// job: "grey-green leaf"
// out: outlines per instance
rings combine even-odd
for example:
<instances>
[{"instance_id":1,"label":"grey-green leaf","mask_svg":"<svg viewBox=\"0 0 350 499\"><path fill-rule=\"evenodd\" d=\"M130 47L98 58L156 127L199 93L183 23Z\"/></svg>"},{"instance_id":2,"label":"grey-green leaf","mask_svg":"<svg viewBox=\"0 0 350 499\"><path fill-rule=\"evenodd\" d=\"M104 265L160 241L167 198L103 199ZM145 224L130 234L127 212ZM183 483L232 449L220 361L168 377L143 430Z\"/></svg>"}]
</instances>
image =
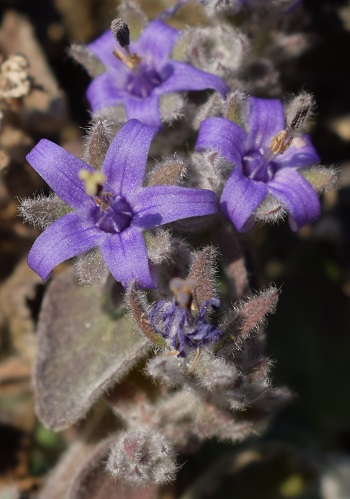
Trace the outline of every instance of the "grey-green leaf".
<instances>
[{"instance_id":1,"label":"grey-green leaf","mask_svg":"<svg viewBox=\"0 0 350 499\"><path fill-rule=\"evenodd\" d=\"M56 431L69 427L83 417L98 398L108 389L123 378L139 359L146 355L151 345L148 340L135 334L130 320L121 307L106 306L105 293L99 286L82 287L74 282L72 269L53 280L48 289L44 299L38 325L38 348L34 374L34 384L38 416L46 426Z\"/></svg>"}]
</instances>

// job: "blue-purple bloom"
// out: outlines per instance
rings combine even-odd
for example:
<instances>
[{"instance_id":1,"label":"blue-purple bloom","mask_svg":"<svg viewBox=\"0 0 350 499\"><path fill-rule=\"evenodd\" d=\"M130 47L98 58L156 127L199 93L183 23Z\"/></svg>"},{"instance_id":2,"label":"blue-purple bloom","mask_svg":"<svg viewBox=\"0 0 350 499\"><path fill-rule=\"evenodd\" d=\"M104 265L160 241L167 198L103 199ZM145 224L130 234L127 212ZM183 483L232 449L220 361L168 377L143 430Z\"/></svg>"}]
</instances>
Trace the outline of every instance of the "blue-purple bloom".
<instances>
[{"instance_id":1,"label":"blue-purple bloom","mask_svg":"<svg viewBox=\"0 0 350 499\"><path fill-rule=\"evenodd\" d=\"M205 317L206 312L214 307L218 308L221 302L216 298L212 298L202 304L198 313L195 317L188 307L179 306L174 299L170 301L161 300L152 307L149 316L149 321L154 330L159 334L163 336L174 350L179 352L178 356L186 356L186 348L199 348L208 343L217 341L222 337L224 333L211 324L208 323Z\"/></svg>"},{"instance_id":2,"label":"blue-purple bloom","mask_svg":"<svg viewBox=\"0 0 350 499\"><path fill-rule=\"evenodd\" d=\"M125 286L135 279L143 287L155 287L156 281L150 270L147 253L142 231L183 218L213 214L217 211L215 193L211 191L173 186L157 186L143 187L147 156L150 145L157 129L143 124L136 120L131 120L123 126L110 145L100 171L105 177L105 183L99 187L95 195L88 195L82 179L81 171L91 175L97 172L92 167L55 144L45 139L40 141L27 157L28 161L62 200L70 206L74 211L65 215L49 226L36 240L29 254L28 260L29 266L45 280L56 265L89 250L94 247L99 247L103 257L113 276Z\"/></svg>"},{"instance_id":3,"label":"blue-purple bloom","mask_svg":"<svg viewBox=\"0 0 350 499\"><path fill-rule=\"evenodd\" d=\"M146 124L153 126L161 126L159 99L161 95L173 92L213 89L219 92L222 96L226 95L228 88L224 81L219 77L195 68L185 63L171 60L170 55L180 33L160 20L156 20L148 24L137 41L129 45L129 61L123 61L116 56L116 49L123 58L123 51L117 48L117 42L111 31L107 31L87 46L93 55L103 64L106 70L92 81L87 91L87 96L93 112L119 105L124 105L126 113L128 119L135 118ZM134 62L130 60L130 55L136 55Z\"/></svg>"},{"instance_id":4,"label":"blue-purple bloom","mask_svg":"<svg viewBox=\"0 0 350 499\"><path fill-rule=\"evenodd\" d=\"M251 228L254 223L254 212L269 194L273 197L289 212L291 228L295 231L304 225L317 219L320 213L320 205L318 197L313 187L300 173L302 169L319 163L319 158L307 135L294 138L289 147L280 154L272 152L271 141L280 132L286 129L286 122L282 103L277 100L252 98L248 99L247 121L244 128L226 119L218 117L209 118L202 122L196 146L197 150L214 150L231 163L233 168L222 192L220 203L221 209L239 231L243 232Z\"/></svg>"}]
</instances>

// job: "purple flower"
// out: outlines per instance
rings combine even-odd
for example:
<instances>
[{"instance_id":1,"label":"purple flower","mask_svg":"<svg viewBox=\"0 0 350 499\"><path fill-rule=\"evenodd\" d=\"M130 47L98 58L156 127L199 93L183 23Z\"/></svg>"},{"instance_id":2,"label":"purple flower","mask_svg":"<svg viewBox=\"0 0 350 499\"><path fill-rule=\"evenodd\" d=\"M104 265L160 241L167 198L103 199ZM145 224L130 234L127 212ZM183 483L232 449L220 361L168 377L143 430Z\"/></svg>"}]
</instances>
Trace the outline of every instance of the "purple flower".
<instances>
[{"instance_id":1,"label":"purple flower","mask_svg":"<svg viewBox=\"0 0 350 499\"><path fill-rule=\"evenodd\" d=\"M121 104L125 106L126 114L128 119L135 118L151 126L160 126L161 122L159 106L159 97L164 94L172 92L213 89L225 96L228 89L224 81L217 76L202 71L184 63L170 60L170 54L180 33L159 20L155 20L146 27L138 40L130 45L125 45L124 49L117 48L117 42L111 31L107 31L92 43L87 46L95 57L101 61L105 68L104 72L93 79L86 93L93 112Z\"/></svg>"},{"instance_id":2,"label":"purple flower","mask_svg":"<svg viewBox=\"0 0 350 499\"><path fill-rule=\"evenodd\" d=\"M134 278L143 287L155 287L155 280L151 274L142 231L183 218L213 214L217 212L215 195L212 191L174 186L162 186L142 187L149 147L157 129L143 124L136 120L130 120L122 128L112 142L107 152L99 173L80 159L67 152L62 148L48 140L41 140L27 157L28 161L56 193L60 197L75 211L67 214L49 226L35 242L29 254L28 260L29 266L45 280L56 265L90 249L98 246L106 263L114 277L126 287ZM95 193L87 193L91 187L80 179L97 175L106 177L104 185L98 185Z\"/></svg>"},{"instance_id":3,"label":"purple flower","mask_svg":"<svg viewBox=\"0 0 350 499\"><path fill-rule=\"evenodd\" d=\"M207 343L217 341L225 334L206 321L205 316L208 309L220 307L220 301L216 298L212 298L202 304L197 315L193 316L191 310L187 307L180 306L175 299L171 301L160 300L151 310L149 316L149 321L154 330L165 338L169 343L173 349L179 352L179 356L186 356L186 346L192 348L197 348L201 347Z\"/></svg>"},{"instance_id":4,"label":"purple flower","mask_svg":"<svg viewBox=\"0 0 350 499\"><path fill-rule=\"evenodd\" d=\"M319 158L307 135L292 139L292 135L287 135L284 111L281 101L276 100L249 98L245 129L224 118L212 117L202 122L195 149L208 149L215 150L232 164L233 168L222 192L220 203L223 212L241 232L248 230L254 223L253 214L269 193L289 212L291 226L294 231L318 218L320 211L319 199L314 189L299 172L303 168L318 164ZM282 139L282 146L275 148L273 144Z\"/></svg>"}]
</instances>

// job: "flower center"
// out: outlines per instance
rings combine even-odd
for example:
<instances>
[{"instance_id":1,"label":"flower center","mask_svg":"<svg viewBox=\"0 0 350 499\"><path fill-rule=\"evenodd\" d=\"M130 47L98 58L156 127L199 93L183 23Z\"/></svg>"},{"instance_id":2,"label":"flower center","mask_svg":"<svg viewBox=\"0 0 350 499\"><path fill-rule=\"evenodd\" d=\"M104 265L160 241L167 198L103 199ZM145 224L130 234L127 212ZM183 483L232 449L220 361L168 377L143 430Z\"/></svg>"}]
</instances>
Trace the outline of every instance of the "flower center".
<instances>
[{"instance_id":1,"label":"flower center","mask_svg":"<svg viewBox=\"0 0 350 499\"><path fill-rule=\"evenodd\" d=\"M84 181L84 188L87 195L93 197L96 205L92 210L91 215L97 227L106 232L113 233L120 233L129 226L132 219L132 211L130 206L126 199L120 195L116 196L109 192L103 191L103 185L106 180L106 176L102 172L98 171L91 172L85 169L81 169L78 174L79 178Z\"/></svg>"},{"instance_id":2,"label":"flower center","mask_svg":"<svg viewBox=\"0 0 350 499\"><path fill-rule=\"evenodd\" d=\"M148 62L138 55L130 50L130 34L128 25L122 19L118 18L111 22L111 31L122 49L116 48L112 53L127 66L128 70L126 89L131 95L140 98L145 98L149 96L155 87L159 86L162 82L170 76L172 70L170 66L166 65L160 71L156 70L152 63L152 60Z\"/></svg>"},{"instance_id":3,"label":"flower center","mask_svg":"<svg viewBox=\"0 0 350 499\"><path fill-rule=\"evenodd\" d=\"M132 219L132 213L129 203L121 196L114 196L110 193L104 192L94 198L97 206L93 213L93 217L95 221L95 225L105 232L112 233L120 233L129 226Z\"/></svg>"},{"instance_id":4,"label":"flower center","mask_svg":"<svg viewBox=\"0 0 350 499\"><path fill-rule=\"evenodd\" d=\"M130 71L126 88L129 93L137 97L144 98L148 97L150 95L154 88L158 86L164 81L165 77L164 77L148 64L145 62L143 62L134 69Z\"/></svg>"},{"instance_id":5,"label":"flower center","mask_svg":"<svg viewBox=\"0 0 350 499\"><path fill-rule=\"evenodd\" d=\"M249 152L244 156L243 161L243 171L244 175L254 180L258 181L267 182L272 179L275 173L276 169L276 165L271 161L267 161L266 158L258 151L254 150Z\"/></svg>"}]
</instances>

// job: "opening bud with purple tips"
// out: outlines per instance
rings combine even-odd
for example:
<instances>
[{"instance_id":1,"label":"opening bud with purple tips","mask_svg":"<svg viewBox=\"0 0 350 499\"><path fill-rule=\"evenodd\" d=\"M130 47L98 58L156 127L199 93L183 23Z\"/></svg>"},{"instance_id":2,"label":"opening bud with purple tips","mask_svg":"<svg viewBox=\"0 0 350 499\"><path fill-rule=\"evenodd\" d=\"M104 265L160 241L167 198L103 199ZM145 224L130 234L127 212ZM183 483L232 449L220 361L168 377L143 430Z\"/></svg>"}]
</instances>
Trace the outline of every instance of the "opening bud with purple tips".
<instances>
[{"instance_id":1,"label":"opening bud with purple tips","mask_svg":"<svg viewBox=\"0 0 350 499\"><path fill-rule=\"evenodd\" d=\"M144 427L132 428L119 434L111 448L105 470L115 477L121 479L128 484L132 486L145 486L153 484L165 484L171 482L174 478L177 467L175 460L175 452L171 443L163 434L156 430Z\"/></svg>"}]
</instances>

